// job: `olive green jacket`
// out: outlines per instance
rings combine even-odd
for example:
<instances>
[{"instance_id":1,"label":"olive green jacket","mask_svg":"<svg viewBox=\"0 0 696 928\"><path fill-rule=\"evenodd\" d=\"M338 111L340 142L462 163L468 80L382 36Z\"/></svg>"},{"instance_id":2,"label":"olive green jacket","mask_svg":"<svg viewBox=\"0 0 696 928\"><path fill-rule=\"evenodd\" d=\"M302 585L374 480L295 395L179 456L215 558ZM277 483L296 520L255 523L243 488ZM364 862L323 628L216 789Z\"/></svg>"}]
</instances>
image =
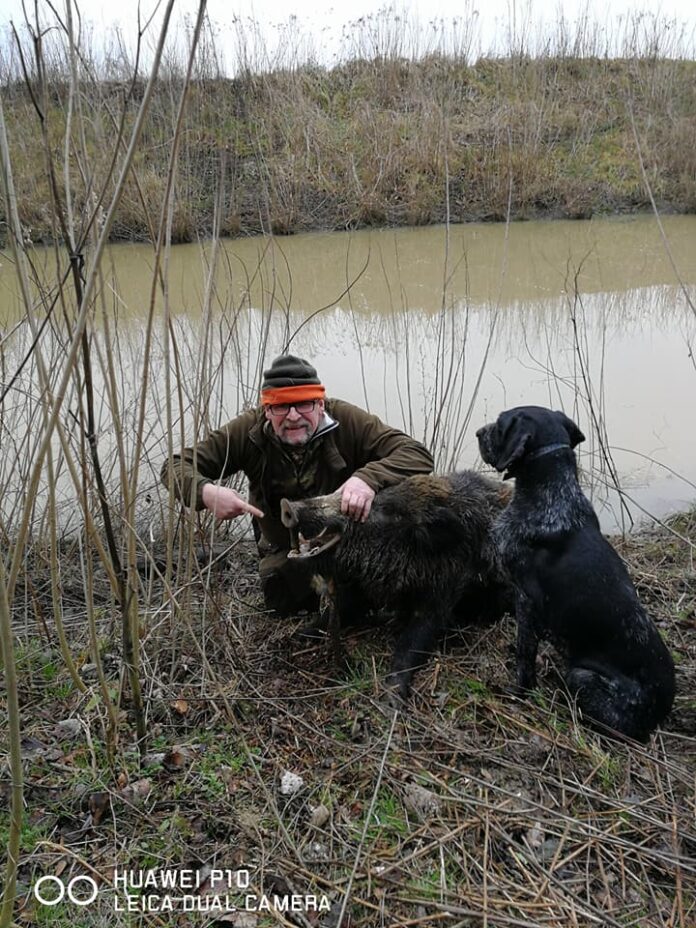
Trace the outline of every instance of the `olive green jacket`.
<instances>
[{"instance_id":1,"label":"olive green jacket","mask_svg":"<svg viewBox=\"0 0 696 928\"><path fill-rule=\"evenodd\" d=\"M266 420L263 407L246 411L212 434L194 448L189 448L165 462L161 472L162 482L169 488L171 478L174 493L179 500L198 509L203 509L201 494L203 484L226 478L242 470L248 479L250 502L264 512L264 519L256 520L265 540L274 547L288 548L289 534L280 521L280 499L301 499L333 492L354 474L376 491L395 484L411 475L432 473L433 458L422 444L401 431L385 425L378 417L342 400L327 399L325 405L327 416L335 422L327 428L321 426L302 452L291 451L278 440Z\"/></svg>"}]
</instances>

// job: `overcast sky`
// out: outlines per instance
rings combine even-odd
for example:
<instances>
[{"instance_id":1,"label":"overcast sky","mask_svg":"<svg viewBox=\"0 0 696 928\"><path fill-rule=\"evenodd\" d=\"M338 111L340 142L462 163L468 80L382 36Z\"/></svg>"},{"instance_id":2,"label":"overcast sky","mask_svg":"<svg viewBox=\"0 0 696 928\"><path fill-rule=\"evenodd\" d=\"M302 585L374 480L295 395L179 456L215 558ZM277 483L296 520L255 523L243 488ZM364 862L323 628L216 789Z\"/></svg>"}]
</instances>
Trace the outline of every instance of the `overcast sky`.
<instances>
[{"instance_id":1,"label":"overcast sky","mask_svg":"<svg viewBox=\"0 0 696 928\"><path fill-rule=\"evenodd\" d=\"M217 35L216 45L224 52L227 67L233 67L234 49L233 32L240 30L232 25L235 17L271 51L279 41L288 41L287 25L290 16L298 17L290 33L295 43L299 34L309 37L309 43L299 42L300 51L311 48L317 58L328 65L341 53L343 32L346 26L389 6L404 17L412 37L418 22L420 39L433 32L432 20L442 18L449 22L459 16L459 27L449 30L450 35L473 27L476 42L475 51L505 50L513 20L518 34L524 22L545 23L551 32L562 15L570 28L586 13L600 26L600 34L619 36L627 20L642 12L674 22L671 35L682 33L690 39L691 47L696 33L696 3L692 0L662 0L658 3L647 3L641 0L532 0L410 0L389 4L375 0L351 0L347 3L313 0L208 0L208 13ZM156 0L81 0L79 5L83 18L92 24L96 35L103 34L109 26L118 23L129 43L134 41L138 6L145 20L155 11L155 23L159 20L165 4ZM21 0L0 0L0 23L23 20ZM192 16L197 8L196 0L176 0L176 17ZM540 28L527 26L527 42L531 50ZM259 24L255 30L249 27L247 17ZM54 0L58 9L63 9L65 0ZM34 0L25 0L29 9L33 8ZM39 5L47 9L46 0L39 0Z\"/></svg>"}]
</instances>

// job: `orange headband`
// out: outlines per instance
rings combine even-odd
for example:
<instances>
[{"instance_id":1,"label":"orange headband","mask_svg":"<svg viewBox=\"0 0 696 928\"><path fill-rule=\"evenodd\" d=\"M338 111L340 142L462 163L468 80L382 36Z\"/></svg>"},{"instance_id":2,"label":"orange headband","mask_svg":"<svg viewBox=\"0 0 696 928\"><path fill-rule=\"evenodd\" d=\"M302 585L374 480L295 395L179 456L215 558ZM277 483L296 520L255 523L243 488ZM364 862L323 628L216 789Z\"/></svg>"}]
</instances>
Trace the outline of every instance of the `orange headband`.
<instances>
[{"instance_id":1,"label":"orange headband","mask_svg":"<svg viewBox=\"0 0 696 928\"><path fill-rule=\"evenodd\" d=\"M274 388L268 388L261 391L261 403L266 406L286 403L292 405L293 403L324 398L325 394L325 387L320 384L305 384L299 385Z\"/></svg>"}]
</instances>

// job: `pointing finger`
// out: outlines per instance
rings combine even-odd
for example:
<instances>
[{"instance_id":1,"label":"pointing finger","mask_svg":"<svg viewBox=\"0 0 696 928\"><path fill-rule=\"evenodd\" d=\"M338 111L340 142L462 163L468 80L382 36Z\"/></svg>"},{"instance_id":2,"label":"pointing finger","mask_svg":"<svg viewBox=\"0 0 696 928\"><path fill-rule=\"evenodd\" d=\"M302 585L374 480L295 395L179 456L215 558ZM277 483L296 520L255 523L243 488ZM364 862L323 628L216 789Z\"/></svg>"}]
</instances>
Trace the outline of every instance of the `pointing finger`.
<instances>
[{"instance_id":1,"label":"pointing finger","mask_svg":"<svg viewBox=\"0 0 696 928\"><path fill-rule=\"evenodd\" d=\"M241 510L259 518L264 518L264 513L260 510L244 500L240 500L239 503Z\"/></svg>"}]
</instances>

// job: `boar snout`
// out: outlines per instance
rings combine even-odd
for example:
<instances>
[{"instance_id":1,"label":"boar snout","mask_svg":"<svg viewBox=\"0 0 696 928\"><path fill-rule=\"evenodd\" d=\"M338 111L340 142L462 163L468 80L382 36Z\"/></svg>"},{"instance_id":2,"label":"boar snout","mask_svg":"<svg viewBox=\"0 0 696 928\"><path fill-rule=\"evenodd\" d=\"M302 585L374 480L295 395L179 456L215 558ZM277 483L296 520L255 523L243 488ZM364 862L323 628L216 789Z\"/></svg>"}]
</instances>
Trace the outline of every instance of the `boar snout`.
<instances>
[{"instance_id":1,"label":"boar snout","mask_svg":"<svg viewBox=\"0 0 696 928\"><path fill-rule=\"evenodd\" d=\"M280 505L281 513L281 521L284 526L289 529L295 528L298 524L299 520L292 503L288 499L283 498Z\"/></svg>"}]
</instances>

